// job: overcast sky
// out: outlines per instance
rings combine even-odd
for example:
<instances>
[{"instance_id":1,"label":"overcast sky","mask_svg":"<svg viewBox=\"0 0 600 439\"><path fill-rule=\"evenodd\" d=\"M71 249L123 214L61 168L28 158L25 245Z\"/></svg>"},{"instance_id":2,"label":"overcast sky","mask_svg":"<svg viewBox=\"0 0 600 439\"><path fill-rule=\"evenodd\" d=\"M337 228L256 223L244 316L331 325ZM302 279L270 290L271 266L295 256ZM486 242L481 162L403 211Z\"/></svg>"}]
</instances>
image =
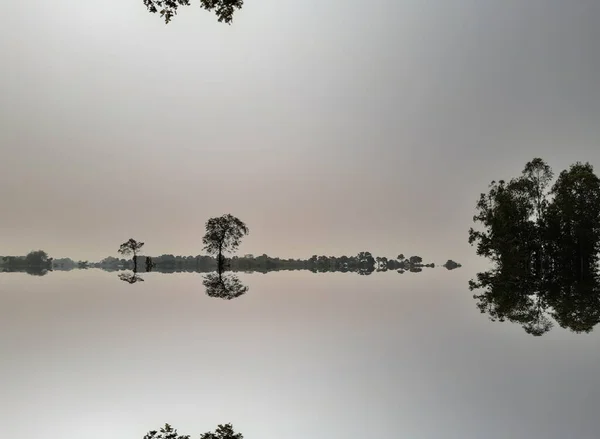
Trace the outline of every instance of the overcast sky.
<instances>
[{"instance_id":1,"label":"overcast sky","mask_svg":"<svg viewBox=\"0 0 600 439\"><path fill-rule=\"evenodd\" d=\"M302 0L248 0L231 27L217 22L215 16L195 6L184 8L169 26L146 11L141 0L33 1L3 4L4 21L0 31L1 74L0 79L0 254L22 254L41 247L53 256L96 259L115 254L120 243L132 237L146 242L146 253L200 254L204 223L210 217L230 212L246 222L251 231L239 252L292 257L351 254L367 249L378 255L419 254L438 263L450 257L463 262L474 256L466 241L476 198L492 179L515 177L530 158L543 156L557 172L578 160L591 162L600 172L600 3L596 0L429 0Z\"/></svg>"}]
</instances>

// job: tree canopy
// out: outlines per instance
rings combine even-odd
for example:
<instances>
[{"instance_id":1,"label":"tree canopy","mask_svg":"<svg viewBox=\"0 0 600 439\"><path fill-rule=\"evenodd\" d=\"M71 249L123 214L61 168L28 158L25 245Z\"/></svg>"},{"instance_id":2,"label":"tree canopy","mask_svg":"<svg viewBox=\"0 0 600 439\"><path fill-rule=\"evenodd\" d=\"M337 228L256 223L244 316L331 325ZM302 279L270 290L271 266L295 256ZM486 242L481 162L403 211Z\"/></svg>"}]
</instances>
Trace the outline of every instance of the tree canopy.
<instances>
[{"instance_id":1,"label":"tree canopy","mask_svg":"<svg viewBox=\"0 0 600 439\"><path fill-rule=\"evenodd\" d=\"M243 434L234 432L232 424L226 424L222 425L220 423L214 432L208 432L201 434L200 439L243 439ZM143 439L190 439L190 435L179 435L177 429L173 428L170 424L166 424L159 430L152 430L145 435Z\"/></svg>"},{"instance_id":2,"label":"tree canopy","mask_svg":"<svg viewBox=\"0 0 600 439\"><path fill-rule=\"evenodd\" d=\"M36 251L32 251L25 256L25 261L28 266L40 266L47 265L50 260L47 253L41 249Z\"/></svg>"},{"instance_id":3,"label":"tree canopy","mask_svg":"<svg viewBox=\"0 0 600 439\"><path fill-rule=\"evenodd\" d=\"M210 12L214 12L219 22L223 22L227 24L231 24L235 11L242 8L244 0L199 0L201 8ZM167 25L177 13L179 7L191 5L191 0L142 0L150 13L159 13L163 19Z\"/></svg>"},{"instance_id":4,"label":"tree canopy","mask_svg":"<svg viewBox=\"0 0 600 439\"><path fill-rule=\"evenodd\" d=\"M118 251L120 254L124 255L128 255L133 254L135 257L137 254L141 249L144 245L144 242L139 242L131 238L129 240L122 244L121 245Z\"/></svg>"},{"instance_id":5,"label":"tree canopy","mask_svg":"<svg viewBox=\"0 0 600 439\"><path fill-rule=\"evenodd\" d=\"M223 252L231 252L237 249L241 242L241 238L249 233L248 227L240 220L230 214L222 215L224 216L211 218L206 223L206 233L203 238L204 249L210 254L216 254L220 264Z\"/></svg>"}]
</instances>

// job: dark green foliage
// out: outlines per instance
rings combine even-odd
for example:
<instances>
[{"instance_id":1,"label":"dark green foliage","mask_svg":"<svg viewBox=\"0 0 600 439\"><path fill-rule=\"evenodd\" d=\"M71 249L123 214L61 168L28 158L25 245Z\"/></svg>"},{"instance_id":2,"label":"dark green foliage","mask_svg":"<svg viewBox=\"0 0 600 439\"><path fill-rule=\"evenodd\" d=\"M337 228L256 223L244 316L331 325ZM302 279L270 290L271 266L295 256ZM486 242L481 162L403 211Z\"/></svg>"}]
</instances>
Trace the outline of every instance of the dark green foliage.
<instances>
[{"instance_id":1,"label":"dark green foliage","mask_svg":"<svg viewBox=\"0 0 600 439\"><path fill-rule=\"evenodd\" d=\"M135 256L144 245L145 244L143 242L139 242L131 238L129 240L122 244L121 245L118 251L120 254L125 255L129 255L133 253Z\"/></svg>"},{"instance_id":2,"label":"dark green foliage","mask_svg":"<svg viewBox=\"0 0 600 439\"><path fill-rule=\"evenodd\" d=\"M230 300L238 297L247 292L249 288L241 283L240 279L236 276L231 274L224 274L221 270L220 272L207 274L204 278L203 283L206 289L206 294L211 297L220 298Z\"/></svg>"},{"instance_id":3,"label":"dark green foliage","mask_svg":"<svg viewBox=\"0 0 600 439\"><path fill-rule=\"evenodd\" d=\"M422 262L422 258L419 256L411 256L409 259L410 264L414 265L423 263Z\"/></svg>"},{"instance_id":4,"label":"dark green foliage","mask_svg":"<svg viewBox=\"0 0 600 439\"><path fill-rule=\"evenodd\" d=\"M241 9L244 2L243 0L200 0L200 7L210 12L214 11L218 19L218 22L223 22L231 24L235 10ZM191 0L142 0L150 13L159 13L164 19L167 25L177 13L179 7L184 6L190 6Z\"/></svg>"},{"instance_id":5,"label":"dark green foliage","mask_svg":"<svg viewBox=\"0 0 600 439\"><path fill-rule=\"evenodd\" d=\"M446 269L451 270L461 267L461 264L458 263L450 259L443 265Z\"/></svg>"},{"instance_id":6,"label":"dark green foliage","mask_svg":"<svg viewBox=\"0 0 600 439\"><path fill-rule=\"evenodd\" d=\"M143 439L190 439L190 435L178 435L177 430L168 424L167 424L158 431L154 430L149 432L145 435Z\"/></svg>"},{"instance_id":7,"label":"dark green foliage","mask_svg":"<svg viewBox=\"0 0 600 439\"><path fill-rule=\"evenodd\" d=\"M133 259L132 257L134 268L134 272L137 272L137 254L145 244L143 242L139 242L131 238L121 245L118 252L123 255L128 255L133 254Z\"/></svg>"},{"instance_id":8,"label":"dark green foliage","mask_svg":"<svg viewBox=\"0 0 600 439\"><path fill-rule=\"evenodd\" d=\"M247 226L239 219L229 214L221 216L209 219L206 223L206 233L203 238L204 249L210 254L216 254L219 269L223 268L224 263L223 252L231 252L237 249L241 242L241 238L249 233Z\"/></svg>"},{"instance_id":9,"label":"dark green foliage","mask_svg":"<svg viewBox=\"0 0 600 439\"><path fill-rule=\"evenodd\" d=\"M226 424L224 425L218 425L218 427L214 433L210 432L205 433L200 436L200 439L243 439L243 435L240 433L235 433L231 424Z\"/></svg>"},{"instance_id":10,"label":"dark green foliage","mask_svg":"<svg viewBox=\"0 0 600 439\"><path fill-rule=\"evenodd\" d=\"M41 250L29 252L26 256L10 256L0 257L0 271L15 272L25 272L32 275L40 276L44 275L53 268L53 259L49 257L45 251Z\"/></svg>"},{"instance_id":11,"label":"dark green foliage","mask_svg":"<svg viewBox=\"0 0 600 439\"><path fill-rule=\"evenodd\" d=\"M469 242L476 247L477 254L490 259L495 264L491 270L477 274L476 279L470 281L470 289L482 291L473 296L477 301L477 306L493 320L508 320L520 324L531 335L542 335L552 328L551 316L561 326L577 332L589 332L599 320L600 293L598 267L600 248L600 179L594 174L592 165L577 163L561 173L549 190L553 172L543 160L537 158L527 163L521 177L508 181L491 182L489 193L481 194L473 220L483 226L483 231L469 230Z\"/></svg>"},{"instance_id":12,"label":"dark green foliage","mask_svg":"<svg viewBox=\"0 0 600 439\"><path fill-rule=\"evenodd\" d=\"M46 252L42 250L39 250L30 252L25 258L26 265L32 267L36 266L39 267L48 265L49 260L48 256Z\"/></svg>"},{"instance_id":13,"label":"dark green foliage","mask_svg":"<svg viewBox=\"0 0 600 439\"><path fill-rule=\"evenodd\" d=\"M135 271L131 273L121 273L118 275L119 279L126 282L130 284L133 284L139 282L143 282L144 280L141 276L137 275Z\"/></svg>"},{"instance_id":14,"label":"dark green foliage","mask_svg":"<svg viewBox=\"0 0 600 439\"><path fill-rule=\"evenodd\" d=\"M235 433L231 424L227 424L223 425L219 424L215 432L208 432L200 435L200 439L243 439L243 435L240 433ZM159 431L155 430L148 432L143 439L190 439L190 435L178 435L178 431L168 424L165 424Z\"/></svg>"}]
</instances>

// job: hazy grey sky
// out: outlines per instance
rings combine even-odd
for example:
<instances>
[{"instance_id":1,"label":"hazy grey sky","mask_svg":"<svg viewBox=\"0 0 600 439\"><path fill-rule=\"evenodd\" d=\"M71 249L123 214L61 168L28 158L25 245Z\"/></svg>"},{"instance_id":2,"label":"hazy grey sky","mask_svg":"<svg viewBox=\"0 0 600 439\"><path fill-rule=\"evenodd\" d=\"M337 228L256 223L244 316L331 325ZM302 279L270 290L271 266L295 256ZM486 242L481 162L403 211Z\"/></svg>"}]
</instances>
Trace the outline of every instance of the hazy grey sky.
<instances>
[{"instance_id":1,"label":"hazy grey sky","mask_svg":"<svg viewBox=\"0 0 600 439\"><path fill-rule=\"evenodd\" d=\"M465 241L476 198L492 179L515 176L529 158L542 155L557 171L580 159L600 167L600 3L596 0L458 0L452 1L248 0L231 27L216 22L216 18L196 6L184 8L169 26L146 12L141 0L33 1L4 4L4 22L0 30L1 79L0 98L0 254L22 254L41 247L54 256L95 259L112 254L130 236L147 242L147 253L199 254L204 222L209 217L231 212L245 221L252 231L239 251L303 258L314 254L352 254L365 249L387 257L410 252L441 262L448 257L466 260L473 252Z\"/></svg>"}]
</instances>

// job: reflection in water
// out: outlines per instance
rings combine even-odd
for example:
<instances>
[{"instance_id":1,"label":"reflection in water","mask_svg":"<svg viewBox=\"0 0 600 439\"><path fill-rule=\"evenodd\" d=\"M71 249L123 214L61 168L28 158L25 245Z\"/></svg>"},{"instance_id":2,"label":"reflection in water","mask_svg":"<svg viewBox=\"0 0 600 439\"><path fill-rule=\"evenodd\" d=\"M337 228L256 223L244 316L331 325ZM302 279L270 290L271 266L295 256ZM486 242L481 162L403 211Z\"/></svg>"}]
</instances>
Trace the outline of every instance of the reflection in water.
<instances>
[{"instance_id":1,"label":"reflection in water","mask_svg":"<svg viewBox=\"0 0 600 439\"><path fill-rule=\"evenodd\" d=\"M134 271L130 273L120 273L118 276L120 280L127 282L130 284L133 284L137 282L142 282L145 280Z\"/></svg>"},{"instance_id":2,"label":"reflection in water","mask_svg":"<svg viewBox=\"0 0 600 439\"><path fill-rule=\"evenodd\" d=\"M239 297L248 291L248 287L241 283L240 279L235 275L230 273L226 274L221 270L217 271L219 272L206 274L204 277L203 284L206 288L206 294L211 297L220 298L230 300Z\"/></svg>"},{"instance_id":3,"label":"reflection in water","mask_svg":"<svg viewBox=\"0 0 600 439\"><path fill-rule=\"evenodd\" d=\"M43 267L30 266L25 269L25 272L30 275L37 276L42 276L46 275L49 271L49 270Z\"/></svg>"},{"instance_id":4,"label":"reflection in water","mask_svg":"<svg viewBox=\"0 0 600 439\"><path fill-rule=\"evenodd\" d=\"M552 319L560 326L577 333L589 333L600 320L600 285L596 276L584 279L565 273L548 273L546 277L540 280L528 273L519 273L513 270L506 268L493 272L478 273L476 281L471 281L471 288L483 289L481 293L473 296L477 301L477 305L482 313L487 313L493 321L508 321L520 324L527 333L538 336L548 332L553 326Z\"/></svg>"}]
</instances>

